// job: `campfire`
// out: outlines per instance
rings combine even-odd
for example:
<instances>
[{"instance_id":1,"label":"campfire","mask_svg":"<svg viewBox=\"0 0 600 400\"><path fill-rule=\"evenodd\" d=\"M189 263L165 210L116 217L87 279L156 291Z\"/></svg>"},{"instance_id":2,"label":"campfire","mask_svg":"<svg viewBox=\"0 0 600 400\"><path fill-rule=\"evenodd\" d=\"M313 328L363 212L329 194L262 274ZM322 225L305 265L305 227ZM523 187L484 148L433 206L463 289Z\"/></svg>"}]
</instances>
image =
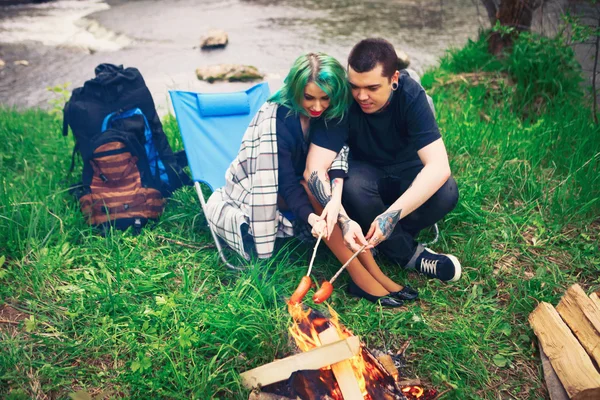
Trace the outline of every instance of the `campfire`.
<instances>
[{"instance_id":1,"label":"campfire","mask_svg":"<svg viewBox=\"0 0 600 400\"><path fill-rule=\"evenodd\" d=\"M255 389L250 399L285 399L322 400L326 399L343 400L367 400L406 399L433 400L438 393L432 389L426 390L420 386L414 385L403 386L397 381L398 373L390 356L377 358L345 327L340 323L337 315L333 309L329 308L331 319L312 309L306 309L300 304L289 304L289 311L294 321L289 333L295 341L300 353L259 367L245 372L241 375L244 386Z\"/></svg>"}]
</instances>

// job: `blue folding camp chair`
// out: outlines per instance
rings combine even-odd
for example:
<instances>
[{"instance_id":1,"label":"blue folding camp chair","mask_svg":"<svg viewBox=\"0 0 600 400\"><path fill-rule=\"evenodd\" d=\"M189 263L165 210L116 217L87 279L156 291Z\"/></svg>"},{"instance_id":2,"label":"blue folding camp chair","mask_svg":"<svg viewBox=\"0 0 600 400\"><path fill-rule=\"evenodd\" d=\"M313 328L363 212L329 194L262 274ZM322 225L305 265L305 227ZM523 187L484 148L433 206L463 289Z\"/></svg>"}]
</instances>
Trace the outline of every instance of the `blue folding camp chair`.
<instances>
[{"instance_id":1,"label":"blue folding camp chair","mask_svg":"<svg viewBox=\"0 0 600 400\"><path fill-rule=\"evenodd\" d=\"M228 93L198 93L179 91L170 91L170 95L177 120L197 193L204 212L206 203L202 193L200 183L206 183L212 191L225 185L225 173L230 164L236 157L245 131L254 116L269 96L269 85L265 82L256 85L245 91ZM216 234L209 223L210 230L222 260L230 268L238 270L242 269L229 263L224 255L222 247Z\"/></svg>"}]
</instances>

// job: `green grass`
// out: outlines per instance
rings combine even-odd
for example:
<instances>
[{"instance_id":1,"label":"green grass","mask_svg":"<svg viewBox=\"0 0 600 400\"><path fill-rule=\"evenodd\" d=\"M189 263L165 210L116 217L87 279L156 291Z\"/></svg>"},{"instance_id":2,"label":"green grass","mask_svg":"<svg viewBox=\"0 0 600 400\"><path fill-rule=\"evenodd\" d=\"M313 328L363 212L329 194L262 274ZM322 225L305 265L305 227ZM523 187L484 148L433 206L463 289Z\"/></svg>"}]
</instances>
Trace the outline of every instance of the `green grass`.
<instances>
[{"instance_id":1,"label":"green grass","mask_svg":"<svg viewBox=\"0 0 600 400\"><path fill-rule=\"evenodd\" d=\"M0 323L0 398L69 398L69 394L81 390L94 395L103 391L122 398L245 399L249 393L240 386L239 373L292 352L287 330L290 321L285 302L305 272L310 248L293 240L286 241L273 259L254 263L247 272L231 273L220 263L215 249L197 251L162 240L161 236L201 245L211 241L194 192L188 187L175 193L158 225L136 237L117 231L102 239L86 227L77 205L66 191L72 139L60 136L61 123L47 112L0 109L0 310L18 312L18 324ZM372 348L396 350L410 338L407 354L411 371L440 390L453 387L444 399L542 398L546 396L534 337L526 318L540 300L556 303L567 286L578 281L588 292L600 286L599 220L600 202L600 130L592 122L588 105L575 84L560 87L544 85L538 64L518 70L530 78L519 77L514 68L518 60L497 61L486 55L481 42L474 42L442 59L441 66L422 77L436 104L438 119L462 196L457 207L441 225L442 239L435 249L455 253L464 265L464 278L450 286L387 266L387 271L399 282L409 283L421 291L421 301L399 310L384 309L346 296L343 277L330 302L345 324ZM330 276L340 266L322 249L314 271L318 281ZM555 59L557 42L535 45L520 42L544 62ZM176 124L169 118L164 125L174 147L180 148ZM457 73L482 72L452 81ZM539 95L544 101L522 112Z\"/></svg>"}]
</instances>

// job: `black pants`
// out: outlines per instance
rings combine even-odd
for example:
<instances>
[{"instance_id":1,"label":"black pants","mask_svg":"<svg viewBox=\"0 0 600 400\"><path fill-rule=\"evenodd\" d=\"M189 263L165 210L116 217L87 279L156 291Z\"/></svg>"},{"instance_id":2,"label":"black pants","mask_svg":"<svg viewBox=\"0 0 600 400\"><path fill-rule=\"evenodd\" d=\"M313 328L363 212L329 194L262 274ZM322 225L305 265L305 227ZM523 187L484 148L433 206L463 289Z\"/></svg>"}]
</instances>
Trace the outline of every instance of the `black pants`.
<instances>
[{"instance_id":1,"label":"black pants","mask_svg":"<svg viewBox=\"0 0 600 400\"><path fill-rule=\"evenodd\" d=\"M417 175L423 168L422 164L414 166L394 166L378 167L368 163L354 160L350 160L348 176L345 180L343 190L343 204L350 217L360 225L365 234L376 217L382 213L408 189ZM377 247L384 254L404 267L413 255L417 247L415 238L422 229L432 226L455 208L459 197L456 181L451 176L438 191L420 207L399 221L391 236Z\"/></svg>"}]
</instances>

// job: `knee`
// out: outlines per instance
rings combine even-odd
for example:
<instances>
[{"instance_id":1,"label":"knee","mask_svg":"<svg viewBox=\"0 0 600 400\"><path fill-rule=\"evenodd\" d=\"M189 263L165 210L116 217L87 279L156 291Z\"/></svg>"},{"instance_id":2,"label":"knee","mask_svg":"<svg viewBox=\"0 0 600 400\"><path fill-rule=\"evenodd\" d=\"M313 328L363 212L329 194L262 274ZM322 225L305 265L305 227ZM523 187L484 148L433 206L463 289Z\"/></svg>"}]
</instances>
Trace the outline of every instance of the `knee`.
<instances>
[{"instance_id":1,"label":"knee","mask_svg":"<svg viewBox=\"0 0 600 400\"><path fill-rule=\"evenodd\" d=\"M354 175L356 176L350 176L345 179L343 189L343 199L355 203L363 201L375 195L379 196L378 184L376 182Z\"/></svg>"},{"instance_id":2,"label":"knee","mask_svg":"<svg viewBox=\"0 0 600 400\"><path fill-rule=\"evenodd\" d=\"M451 211L455 208L457 204L459 199L459 195L458 186L456 180L451 176L438 191L436 194L436 199L437 207L447 213Z\"/></svg>"}]
</instances>

